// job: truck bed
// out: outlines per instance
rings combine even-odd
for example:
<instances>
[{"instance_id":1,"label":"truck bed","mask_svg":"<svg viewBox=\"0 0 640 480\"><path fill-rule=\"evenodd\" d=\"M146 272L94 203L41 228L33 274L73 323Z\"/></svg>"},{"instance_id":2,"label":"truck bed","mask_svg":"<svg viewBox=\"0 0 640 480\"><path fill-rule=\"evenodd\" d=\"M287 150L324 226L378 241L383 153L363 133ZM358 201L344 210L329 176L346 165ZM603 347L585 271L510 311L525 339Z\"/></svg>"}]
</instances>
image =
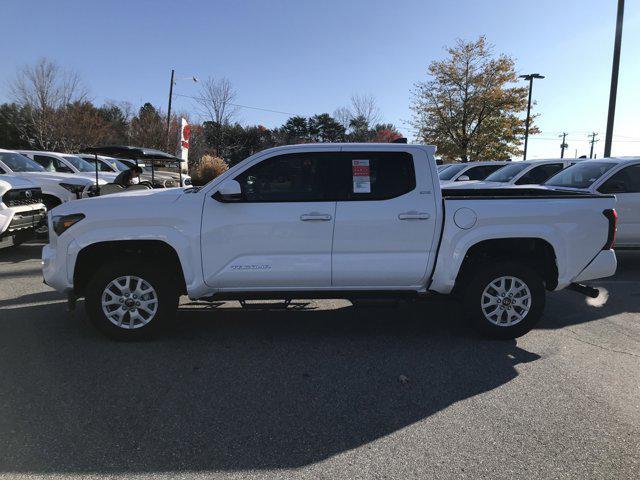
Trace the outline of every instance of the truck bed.
<instances>
[{"instance_id":1,"label":"truck bed","mask_svg":"<svg viewBox=\"0 0 640 480\"><path fill-rule=\"evenodd\" d=\"M443 198L452 199L462 198L467 199L499 199L554 198L613 198L613 195L592 194L587 192L562 190L555 190L544 188L522 188L506 187L504 188L466 189L450 189L442 188L442 194Z\"/></svg>"}]
</instances>

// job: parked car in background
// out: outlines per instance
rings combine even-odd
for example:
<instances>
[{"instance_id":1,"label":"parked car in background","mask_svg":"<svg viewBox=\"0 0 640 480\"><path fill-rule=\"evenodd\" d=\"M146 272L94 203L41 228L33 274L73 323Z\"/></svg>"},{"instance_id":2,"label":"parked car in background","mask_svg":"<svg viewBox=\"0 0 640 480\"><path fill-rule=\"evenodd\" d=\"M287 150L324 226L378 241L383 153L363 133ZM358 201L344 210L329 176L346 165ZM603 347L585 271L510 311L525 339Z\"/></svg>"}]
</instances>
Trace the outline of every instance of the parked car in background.
<instances>
[{"instance_id":1,"label":"parked car in background","mask_svg":"<svg viewBox=\"0 0 640 480\"><path fill-rule=\"evenodd\" d=\"M475 196L453 190L441 190L436 171L433 146L390 144L309 144L272 148L249 157L203 187L138 191L90 199L59 207L49 217L51 236L42 253L45 283L68 295L71 307L77 297L84 297L88 317L102 331L116 338L134 338L152 331L174 316L180 294L188 294L191 299L304 298L330 298L397 297L418 299L430 294L460 294L467 315L478 329L490 335L507 339L527 333L543 314L546 292L569 287L596 296L598 291L577 282L610 276L616 270L616 257L611 247L615 229L614 196L552 191L542 188L522 190L516 200L507 188L508 199L478 190Z\"/></svg>"},{"instance_id":2,"label":"parked car in background","mask_svg":"<svg viewBox=\"0 0 640 480\"><path fill-rule=\"evenodd\" d=\"M616 211L619 217L616 244L617 248L640 248L640 157L622 157L618 158L606 158L594 160L585 160L557 174L546 181L544 185L554 189L577 190L592 193L614 194L616 198Z\"/></svg>"},{"instance_id":3,"label":"parked car in background","mask_svg":"<svg viewBox=\"0 0 640 480\"><path fill-rule=\"evenodd\" d=\"M46 216L46 209L42 201L42 192L36 185L26 179L11 175L2 175L0 179L0 248L18 245L28 240L35 235L36 229L40 227Z\"/></svg>"},{"instance_id":4,"label":"parked car in background","mask_svg":"<svg viewBox=\"0 0 640 480\"><path fill-rule=\"evenodd\" d=\"M96 175L94 166L82 158L76 155L52 152L25 150L18 150L18 152L32 159L43 167L46 171L73 174L94 180ZM102 172L98 171L98 178L108 183L112 183L118 173L108 172Z\"/></svg>"},{"instance_id":5,"label":"parked car in background","mask_svg":"<svg viewBox=\"0 0 640 480\"><path fill-rule=\"evenodd\" d=\"M444 185L456 182L463 182L483 180L492 173L511 162L501 161L480 161L478 162L472 162L449 164L448 168L441 170L438 174L441 184Z\"/></svg>"},{"instance_id":6,"label":"parked car in background","mask_svg":"<svg viewBox=\"0 0 640 480\"><path fill-rule=\"evenodd\" d=\"M180 174L156 169L152 176L151 168L142 163L138 163L138 166L142 168L143 172L140 177L141 181L150 183L154 178L154 188L164 188L177 187L180 180ZM134 160L116 158L98 155L97 158L99 171L104 172L114 172L117 174L136 165ZM76 155L95 166L96 159L95 155L81 153ZM191 186L191 179L189 175L182 174L183 186Z\"/></svg>"},{"instance_id":7,"label":"parked car in background","mask_svg":"<svg viewBox=\"0 0 640 480\"><path fill-rule=\"evenodd\" d=\"M494 188L503 188L516 185L538 185L543 183L557 173L579 161L578 159L542 159L538 160L517 161L511 162L492 173L482 181L468 182L461 184L451 184L443 185L443 188L481 189Z\"/></svg>"},{"instance_id":8,"label":"parked car in background","mask_svg":"<svg viewBox=\"0 0 640 480\"><path fill-rule=\"evenodd\" d=\"M94 182L88 178L69 173L49 172L33 160L15 151L0 149L0 180L5 175L12 175L29 180L42 190L42 200L48 210L63 203L80 198L94 196L98 192ZM105 180L99 180L99 184L105 184Z\"/></svg>"}]
</instances>

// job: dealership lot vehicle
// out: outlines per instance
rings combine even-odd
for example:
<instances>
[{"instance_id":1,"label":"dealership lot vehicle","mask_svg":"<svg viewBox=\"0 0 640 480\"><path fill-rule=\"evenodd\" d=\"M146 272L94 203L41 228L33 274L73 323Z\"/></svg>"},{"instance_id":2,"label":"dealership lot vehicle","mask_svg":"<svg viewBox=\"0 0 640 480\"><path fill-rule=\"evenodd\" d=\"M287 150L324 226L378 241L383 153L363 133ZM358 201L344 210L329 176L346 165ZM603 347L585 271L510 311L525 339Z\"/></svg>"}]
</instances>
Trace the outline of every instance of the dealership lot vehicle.
<instances>
[{"instance_id":1,"label":"dealership lot vehicle","mask_svg":"<svg viewBox=\"0 0 640 480\"><path fill-rule=\"evenodd\" d=\"M82 158L76 155L53 152L25 150L19 150L18 152L32 159L43 167L47 172L57 172L75 174L95 181L96 177L96 173L94 165L86 161ZM113 182L118 173L99 171L97 175L99 179L108 183Z\"/></svg>"},{"instance_id":2,"label":"dealership lot vehicle","mask_svg":"<svg viewBox=\"0 0 640 480\"><path fill-rule=\"evenodd\" d=\"M3 175L0 179L0 247L18 245L32 238L46 216L46 209L42 201L42 191L28 180L11 175Z\"/></svg>"},{"instance_id":3,"label":"dealership lot vehicle","mask_svg":"<svg viewBox=\"0 0 640 480\"><path fill-rule=\"evenodd\" d=\"M530 160L515 162L511 162L507 165L492 173L482 181L465 182L464 184L452 184L442 185L446 189L459 188L483 189L492 188L504 188L513 186L530 185L538 185L543 183L552 176L566 168L581 161L577 159L546 159L544 160Z\"/></svg>"},{"instance_id":4,"label":"dealership lot vehicle","mask_svg":"<svg viewBox=\"0 0 640 480\"><path fill-rule=\"evenodd\" d=\"M511 162L501 161L487 161L479 162L473 162L450 164L446 169L440 170L438 174L440 181L443 186L451 183L458 182L479 181L483 180L492 173L509 164Z\"/></svg>"},{"instance_id":5,"label":"dealership lot vehicle","mask_svg":"<svg viewBox=\"0 0 640 480\"><path fill-rule=\"evenodd\" d=\"M640 248L640 157L626 157L621 158L607 158L595 160L587 160L557 174L545 182L545 186L556 189L569 189L594 193L613 194L616 198L616 211L619 215L616 244L618 248Z\"/></svg>"},{"instance_id":6,"label":"dealership lot vehicle","mask_svg":"<svg viewBox=\"0 0 640 480\"><path fill-rule=\"evenodd\" d=\"M306 145L273 148L252 156L202 188L151 190L85 200L58 208L50 218L50 242L42 251L45 282L71 299L84 296L88 314L96 326L111 336L130 338L154 331L174 314L179 294L186 293L192 298L354 298L370 296L418 297L431 293L448 294L461 292L468 315L482 332L499 337L522 336L539 320L544 307L545 291L571 287L594 295L593 291L576 283L614 274L617 260L611 248L615 231L614 196L531 189L514 194L513 190L455 191L442 198L433 157L435 147L392 144Z\"/></svg>"},{"instance_id":7,"label":"dealership lot vehicle","mask_svg":"<svg viewBox=\"0 0 640 480\"><path fill-rule=\"evenodd\" d=\"M13 151L0 149L0 179L4 175L12 175L29 180L42 191L42 201L49 210L63 203L81 198L94 196L97 192L95 182L87 178L68 173L54 172L49 172L33 160L25 156ZM99 184L105 184L105 180L99 180Z\"/></svg>"},{"instance_id":8,"label":"dealership lot vehicle","mask_svg":"<svg viewBox=\"0 0 640 480\"><path fill-rule=\"evenodd\" d=\"M143 172L140 176L141 181L151 182L155 177L154 188L168 188L178 186L180 181L180 174L173 172L155 170L152 177L151 167L139 163L138 166L142 168ZM117 158L97 155L98 167L101 172L112 172L119 173L136 165L134 160ZM82 158L94 166L96 161L96 156L88 154L77 154ZM190 176L182 174L183 186L191 186L191 180Z\"/></svg>"}]
</instances>

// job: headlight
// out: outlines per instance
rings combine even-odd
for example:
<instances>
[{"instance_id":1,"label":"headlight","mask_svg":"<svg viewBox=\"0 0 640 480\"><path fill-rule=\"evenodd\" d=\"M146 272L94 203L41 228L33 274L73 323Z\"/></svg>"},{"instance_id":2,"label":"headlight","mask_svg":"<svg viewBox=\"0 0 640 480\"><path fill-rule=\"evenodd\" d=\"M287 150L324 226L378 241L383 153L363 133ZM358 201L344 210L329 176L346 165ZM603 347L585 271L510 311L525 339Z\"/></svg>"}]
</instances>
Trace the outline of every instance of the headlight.
<instances>
[{"instance_id":1,"label":"headlight","mask_svg":"<svg viewBox=\"0 0 640 480\"><path fill-rule=\"evenodd\" d=\"M53 229L57 235L61 235L63 233L72 226L80 221L85 218L85 214L72 214L68 215L58 216L53 216L52 221Z\"/></svg>"},{"instance_id":2,"label":"headlight","mask_svg":"<svg viewBox=\"0 0 640 480\"><path fill-rule=\"evenodd\" d=\"M84 185L77 184L61 183L59 185L69 191L77 195L82 194L82 193L84 189Z\"/></svg>"}]
</instances>

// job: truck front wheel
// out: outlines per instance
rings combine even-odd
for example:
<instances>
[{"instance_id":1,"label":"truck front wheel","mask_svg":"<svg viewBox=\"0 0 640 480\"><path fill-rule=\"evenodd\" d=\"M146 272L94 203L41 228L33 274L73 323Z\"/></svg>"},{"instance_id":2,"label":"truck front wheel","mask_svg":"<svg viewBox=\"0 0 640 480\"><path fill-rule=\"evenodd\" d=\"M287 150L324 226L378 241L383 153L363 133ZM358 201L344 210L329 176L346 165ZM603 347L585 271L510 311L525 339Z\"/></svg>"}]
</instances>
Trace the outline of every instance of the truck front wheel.
<instances>
[{"instance_id":1,"label":"truck front wheel","mask_svg":"<svg viewBox=\"0 0 640 480\"><path fill-rule=\"evenodd\" d=\"M85 290L85 305L87 314L94 326L109 337L120 340L134 340L143 338L155 332L173 318L177 309L179 297L177 289L171 275L152 266L146 265L135 258L105 265L98 269Z\"/></svg>"},{"instance_id":2,"label":"truck front wheel","mask_svg":"<svg viewBox=\"0 0 640 480\"><path fill-rule=\"evenodd\" d=\"M515 263L501 263L477 268L464 293L464 303L466 314L477 329L488 336L504 339L516 338L529 332L541 318L545 303L545 290L542 278L533 270L526 265Z\"/></svg>"}]
</instances>

